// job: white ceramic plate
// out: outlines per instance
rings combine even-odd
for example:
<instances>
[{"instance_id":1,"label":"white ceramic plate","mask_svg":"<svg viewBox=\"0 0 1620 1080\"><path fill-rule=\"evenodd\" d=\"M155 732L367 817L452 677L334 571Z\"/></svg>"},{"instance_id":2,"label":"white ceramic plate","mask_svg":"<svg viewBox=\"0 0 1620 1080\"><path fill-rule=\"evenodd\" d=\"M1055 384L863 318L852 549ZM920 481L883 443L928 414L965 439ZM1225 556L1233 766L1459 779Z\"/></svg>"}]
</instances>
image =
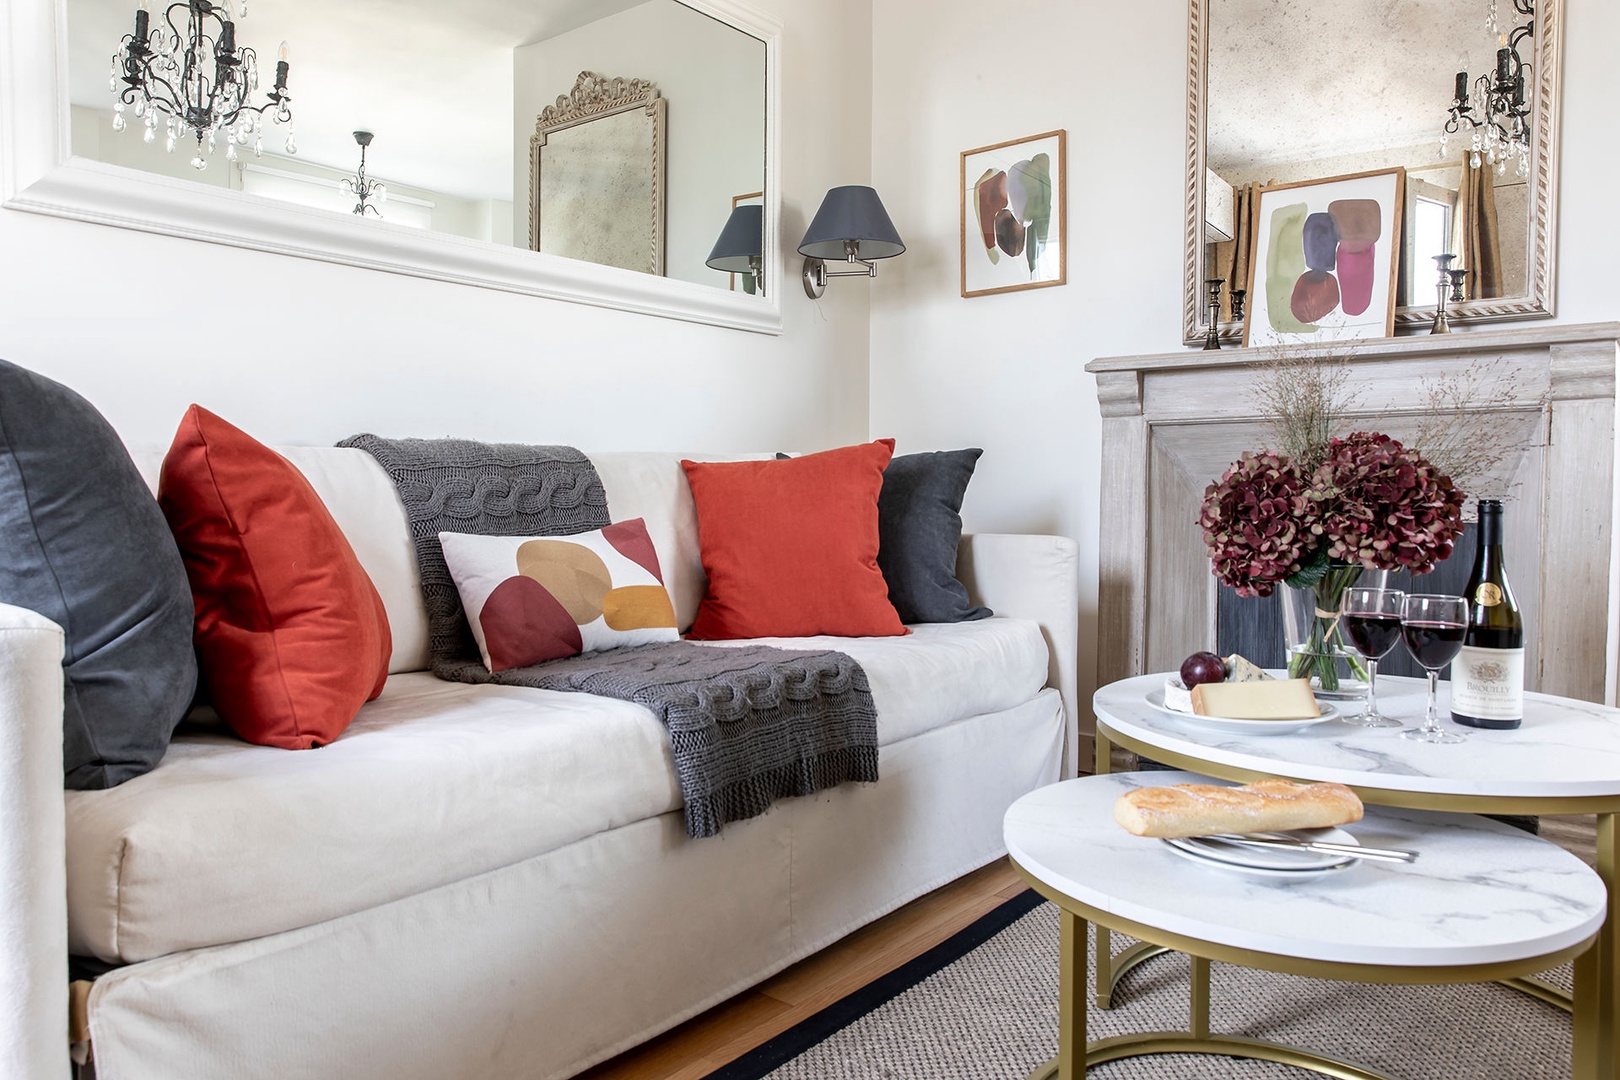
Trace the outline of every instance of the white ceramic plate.
<instances>
[{"instance_id":1,"label":"white ceramic plate","mask_svg":"<svg viewBox=\"0 0 1620 1080\"><path fill-rule=\"evenodd\" d=\"M1354 857L1275 848L1264 848L1228 843L1208 837L1167 838L1162 842L1179 856L1212 868L1281 880L1295 880L1329 874L1345 869L1357 861ZM1281 833L1257 834L1355 845L1359 842L1352 835L1337 828L1295 830Z\"/></svg>"},{"instance_id":2,"label":"white ceramic plate","mask_svg":"<svg viewBox=\"0 0 1620 1080\"><path fill-rule=\"evenodd\" d=\"M1161 686L1148 692L1145 696L1147 704L1171 716L1197 726L1239 734L1252 735L1278 735L1292 733L1337 718L1340 711L1334 703L1317 699L1321 713L1318 717L1292 720L1255 720L1200 716L1171 709L1164 704L1164 692Z\"/></svg>"}]
</instances>

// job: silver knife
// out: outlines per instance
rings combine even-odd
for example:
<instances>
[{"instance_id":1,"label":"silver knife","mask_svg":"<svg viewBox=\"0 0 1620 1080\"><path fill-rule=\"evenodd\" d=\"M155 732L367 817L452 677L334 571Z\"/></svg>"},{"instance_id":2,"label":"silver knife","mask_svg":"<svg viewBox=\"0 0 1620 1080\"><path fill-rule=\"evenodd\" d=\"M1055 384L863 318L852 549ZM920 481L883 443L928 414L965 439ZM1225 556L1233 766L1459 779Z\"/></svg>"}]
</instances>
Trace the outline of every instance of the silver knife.
<instances>
[{"instance_id":1,"label":"silver knife","mask_svg":"<svg viewBox=\"0 0 1620 1080\"><path fill-rule=\"evenodd\" d=\"M1232 834L1210 835L1203 838L1234 844L1261 847L1284 848L1375 860L1408 863L1416 860L1418 853L1404 850L1378 848L1322 841L1313 841L1287 837Z\"/></svg>"}]
</instances>

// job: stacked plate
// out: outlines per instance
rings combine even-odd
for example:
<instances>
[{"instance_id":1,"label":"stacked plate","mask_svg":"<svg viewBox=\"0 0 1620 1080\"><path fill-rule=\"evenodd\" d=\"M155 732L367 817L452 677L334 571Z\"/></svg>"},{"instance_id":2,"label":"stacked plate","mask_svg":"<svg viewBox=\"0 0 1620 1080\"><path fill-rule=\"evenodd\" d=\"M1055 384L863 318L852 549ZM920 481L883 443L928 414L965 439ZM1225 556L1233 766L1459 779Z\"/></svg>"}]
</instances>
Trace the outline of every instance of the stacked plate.
<instances>
[{"instance_id":1,"label":"stacked plate","mask_svg":"<svg viewBox=\"0 0 1620 1080\"><path fill-rule=\"evenodd\" d=\"M1209 868L1281 880L1297 880L1332 874L1357 862L1356 857L1280 847L1261 847L1240 844L1212 837L1164 838L1163 843L1179 856ZM1354 836L1336 827L1254 834L1258 836L1359 845Z\"/></svg>"},{"instance_id":2,"label":"stacked plate","mask_svg":"<svg viewBox=\"0 0 1620 1080\"><path fill-rule=\"evenodd\" d=\"M1318 698L1317 703L1321 713L1316 717L1287 720L1251 720L1197 715L1170 708L1166 705L1164 689L1160 687L1146 693L1145 700L1148 705L1169 715L1192 724L1236 734L1257 735L1279 735L1297 732L1334 719L1339 715L1339 709L1332 703Z\"/></svg>"}]
</instances>

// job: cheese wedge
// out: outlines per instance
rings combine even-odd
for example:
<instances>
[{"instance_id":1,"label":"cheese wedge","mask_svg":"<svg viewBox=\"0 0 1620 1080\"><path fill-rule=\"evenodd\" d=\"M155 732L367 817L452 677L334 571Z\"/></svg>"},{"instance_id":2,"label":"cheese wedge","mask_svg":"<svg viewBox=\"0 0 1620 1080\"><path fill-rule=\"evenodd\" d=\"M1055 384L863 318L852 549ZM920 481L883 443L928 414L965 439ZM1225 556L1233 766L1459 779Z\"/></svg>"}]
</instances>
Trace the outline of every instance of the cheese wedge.
<instances>
[{"instance_id":1,"label":"cheese wedge","mask_svg":"<svg viewBox=\"0 0 1620 1080\"><path fill-rule=\"evenodd\" d=\"M1317 717L1320 711L1306 679L1201 684L1194 687L1191 693L1194 714L1221 718L1259 720L1293 720Z\"/></svg>"},{"instance_id":2,"label":"cheese wedge","mask_svg":"<svg viewBox=\"0 0 1620 1080\"><path fill-rule=\"evenodd\" d=\"M1271 681L1273 677L1240 655L1235 653L1224 658L1229 671L1228 677L1223 681L1233 683L1264 681Z\"/></svg>"}]
</instances>

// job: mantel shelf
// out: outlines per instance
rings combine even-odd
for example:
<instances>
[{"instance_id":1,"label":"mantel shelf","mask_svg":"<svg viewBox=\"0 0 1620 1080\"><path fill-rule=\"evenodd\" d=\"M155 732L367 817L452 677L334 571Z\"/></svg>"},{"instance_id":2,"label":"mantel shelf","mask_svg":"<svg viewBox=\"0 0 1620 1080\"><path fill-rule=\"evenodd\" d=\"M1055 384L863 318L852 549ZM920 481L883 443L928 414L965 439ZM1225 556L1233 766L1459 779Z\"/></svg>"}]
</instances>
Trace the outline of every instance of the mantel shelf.
<instances>
[{"instance_id":1,"label":"mantel shelf","mask_svg":"<svg viewBox=\"0 0 1620 1080\"><path fill-rule=\"evenodd\" d=\"M1481 354L1579 344L1620 343L1620 321L1580 324L1548 324L1502 330L1455 332L1443 335L1421 335L1306 344L1288 347L1289 353L1337 353L1353 363L1364 360ZM1198 368L1239 368L1261 364L1282 353L1272 347L1224 348L1217 350L1181 350L1163 353L1098 358L1085 365L1086 372L1162 371Z\"/></svg>"}]
</instances>

